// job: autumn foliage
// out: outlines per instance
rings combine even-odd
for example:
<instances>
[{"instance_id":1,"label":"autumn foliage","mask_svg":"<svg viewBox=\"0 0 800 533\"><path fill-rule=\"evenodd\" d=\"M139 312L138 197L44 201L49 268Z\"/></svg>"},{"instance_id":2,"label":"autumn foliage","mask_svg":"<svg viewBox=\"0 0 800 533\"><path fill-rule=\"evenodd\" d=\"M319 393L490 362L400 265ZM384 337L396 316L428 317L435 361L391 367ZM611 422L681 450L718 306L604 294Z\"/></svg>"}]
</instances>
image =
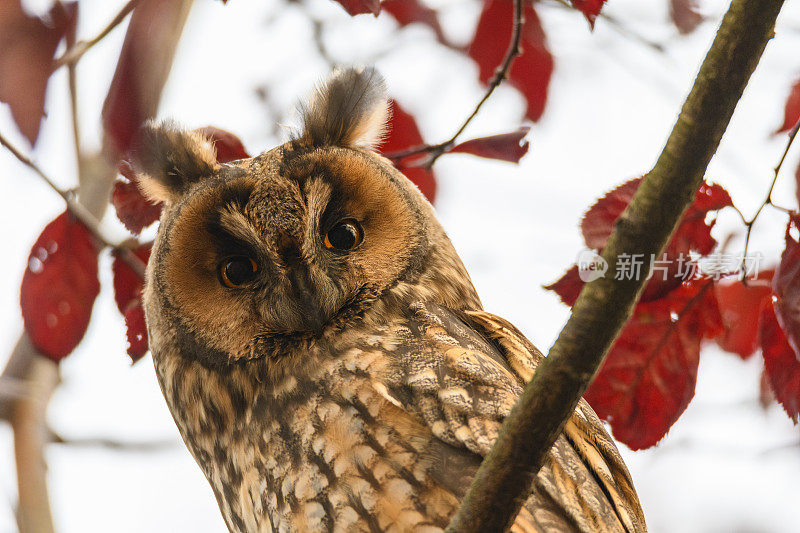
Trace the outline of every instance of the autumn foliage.
<instances>
[{"instance_id":1,"label":"autumn foliage","mask_svg":"<svg viewBox=\"0 0 800 533\"><path fill-rule=\"evenodd\" d=\"M800 418L800 244L797 239L798 219L792 214L786 228L786 248L775 269L743 281L735 270L707 273L701 268L719 248L712 234L716 212L733 208L733 200L720 184L704 183L670 241L633 314L585 396L600 416L609 422L616 437L635 450L656 444L681 415L694 396L701 347L712 342L745 359L762 350L765 383L793 420ZM80 341L90 321L94 301L99 291L98 261L101 245L87 228L67 210L46 226L34 245L22 281L21 304L26 330L41 353L57 361L70 354ZM120 174L109 199L118 217L131 234L131 243L122 244L143 264L148 261L151 243L136 240L143 230L157 221L162 207L145 200L125 159L143 122L153 117L159 100L146 88L157 82L143 66L154 60L172 24L181 15L173 2L142 0L134 10L103 110L104 132L116 159ZM498 76L519 91L526 101L525 118L536 122L545 111L550 80L555 64L534 2L524 2L518 54L507 72L497 72L507 56L515 31L512 0L485 0L471 43L461 48L447 41L435 10L416 0L337 0L350 15L388 13L401 26L418 23L429 27L441 44L459 51L474 62L479 80L489 87ZM18 0L0 1L0 100L9 105L20 132L34 146L44 114L44 98L59 42L72 43L79 2L56 3L45 19L26 14ZM431 166L439 155L459 153L518 163L528 150L528 125L513 125L505 132L468 140L457 139L435 145L423 139L414 116L393 101L389 134L378 149L409 177L432 202L436 197L436 178ZM147 337L141 299L143 276L116 249L112 266L115 301L127 328L128 354L135 361L147 353ZM640 183L639 178L627 181L598 200L586 213L580 225L587 249L600 252ZM214 144L221 164L250 156L234 133L209 126L201 130ZM689 33L703 21L693 0L669 0L670 15L679 33ZM568 306L574 304L583 283L578 265L571 267L562 278L546 288L555 291ZM795 82L785 107L785 119L776 134L796 129L800 115L800 81ZM593 28L606 0L571 0ZM647 276L648 257L640 272ZM619 273L612 264L609 274Z\"/></svg>"}]
</instances>

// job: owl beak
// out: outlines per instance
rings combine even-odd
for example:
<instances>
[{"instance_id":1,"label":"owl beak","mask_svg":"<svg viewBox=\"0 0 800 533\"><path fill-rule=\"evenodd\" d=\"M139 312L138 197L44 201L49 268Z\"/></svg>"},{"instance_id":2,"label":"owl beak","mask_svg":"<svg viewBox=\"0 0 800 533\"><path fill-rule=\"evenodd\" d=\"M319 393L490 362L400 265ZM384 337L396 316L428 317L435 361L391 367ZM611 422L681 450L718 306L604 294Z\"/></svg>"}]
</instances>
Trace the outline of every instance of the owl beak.
<instances>
[{"instance_id":1,"label":"owl beak","mask_svg":"<svg viewBox=\"0 0 800 533\"><path fill-rule=\"evenodd\" d=\"M319 289L312 278L309 267L302 258L299 248L294 240L285 236L280 239L278 246L280 257L287 270L287 277L290 287L289 294L291 294L299 311L297 319L302 324L301 328L316 335L321 334L330 317L326 312L319 296Z\"/></svg>"},{"instance_id":2,"label":"owl beak","mask_svg":"<svg viewBox=\"0 0 800 533\"><path fill-rule=\"evenodd\" d=\"M289 276L292 286L292 292L297 298L300 304L302 313L302 319L308 329L316 335L320 335L329 317L326 317L309 277L306 268L301 268L292 270Z\"/></svg>"}]
</instances>

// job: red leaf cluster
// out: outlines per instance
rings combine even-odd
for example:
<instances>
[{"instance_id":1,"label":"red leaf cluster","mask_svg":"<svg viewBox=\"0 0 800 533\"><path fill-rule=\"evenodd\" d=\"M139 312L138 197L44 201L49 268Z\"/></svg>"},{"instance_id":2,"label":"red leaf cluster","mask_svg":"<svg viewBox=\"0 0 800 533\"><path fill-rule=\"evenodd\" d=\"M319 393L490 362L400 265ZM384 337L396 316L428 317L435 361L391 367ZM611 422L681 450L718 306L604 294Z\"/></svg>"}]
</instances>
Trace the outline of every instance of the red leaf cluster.
<instances>
[{"instance_id":1,"label":"red leaf cluster","mask_svg":"<svg viewBox=\"0 0 800 533\"><path fill-rule=\"evenodd\" d=\"M542 116L546 102L548 88L554 65L553 59L547 47L545 34L535 10L533 2L524 2L525 23L522 30L521 41L521 55L516 58L509 72L509 82L523 94L527 102L526 116L530 119L536 121ZM479 66L479 79L486 84L493 78L496 70L504 59L513 31L513 3L509 0L486 0L472 43L469 48L468 54Z\"/></svg>"},{"instance_id":2,"label":"red leaf cluster","mask_svg":"<svg viewBox=\"0 0 800 533\"><path fill-rule=\"evenodd\" d=\"M704 183L696 194L695 199L686 212L662 255L658 260L658 271L654 271L651 279L647 284L641 300L648 301L660 298L679 286L686 277L690 277L697 267L696 263L689 259L692 251L706 256L714 249L716 242L710 234L715 222L706 223L706 216L709 212L733 205L730 195L720 185ZM585 214L580 225L584 240L588 248L602 252L618 218L630 202L641 182L641 177L628 181L609 192L597 201ZM573 305L583 284L577 267L573 267L554 283L545 287L556 292L567 305ZM648 265L650 258L643 258Z\"/></svg>"},{"instance_id":3,"label":"red leaf cluster","mask_svg":"<svg viewBox=\"0 0 800 533\"><path fill-rule=\"evenodd\" d=\"M114 291L116 304L119 310L123 315L126 323L128 344L128 354L135 363L148 351L148 340L142 304L142 292L144 281L139 274L132 269L119 255L115 255L112 265ZM151 245L145 245L133 251L134 255L140 259L144 264L148 262L151 250Z\"/></svg>"},{"instance_id":4,"label":"red leaf cluster","mask_svg":"<svg viewBox=\"0 0 800 533\"><path fill-rule=\"evenodd\" d=\"M798 79L793 86L787 99L785 106L783 124L774 133L778 134L790 131L800 120L800 79Z\"/></svg>"},{"instance_id":5,"label":"red leaf cluster","mask_svg":"<svg viewBox=\"0 0 800 533\"><path fill-rule=\"evenodd\" d=\"M646 448L656 444L684 411L694 395L701 342L720 333L722 325L710 279L700 283L687 283L672 292L669 297L639 305L634 314L615 343L595 380L586 392L585 397L600 417L610 422L614 436L634 450Z\"/></svg>"},{"instance_id":6,"label":"red leaf cluster","mask_svg":"<svg viewBox=\"0 0 800 533\"><path fill-rule=\"evenodd\" d=\"M68 355L78 344L83 337L88 326L94 302L99 291L97 251L90 232L69 213L65 211L45 227L31 250L21 287L21 307L25 328L33 343L40 352L54 361L58 361Z\"/></svg>"},{"instance_id":7,"label":"red leaf cluster","mask_svg":"<svg viewBox=\"0 0 800 533\"><path fill-rule=\"evenodd\" d=\"M746 282L716 277L694 277L670 283L660 283L657 290L652 290L655 279L650 281L631 318L612 347L597 376L584 395L599 416L609 421L615 437L634 449L650 447L662 438L686 408L694 393L700 349L703 342L713 340L725 350L748 359L760 346L764 359L763 383L795 422L800 416L800 253L800 242L792 236L793 230L800 229L800 218L793 213L786 228L786 245L778 270L761 272ZM717 245L710 233L715 221L707 222L708 214L733 204L723 187L703 183L666 248L666 257L672 264L680 254L709 255ZM629 181L606 194L591 207L582 220L581 227L587 247L602 250L617 220L629 203L640 183L639 179ZM561 279L546 288L555 291L566 304L573 305L583 285L578 267L574 265ZM762 397L770 396L762 386Z\"/></svg>"},{"instance_id":8,"label":"red leaf cluster","mask_svg":"<svg viewBox=\"0 0 800 533\"><path fill-rule=\"evenodd\" d=\"M68 32L74 31L77 14L77 2L64 3L56 2L50 10L45 20L26 14L18 0L3 0L0 4L0 101L8 103L11 109L12 115L19 129L32 145L36 144L44 111L46 87L53 67L53 58L58 45Z\"/></svg>"},{"instance_id":9,"label":"red leaf cluster","mask_svg":"<svg viewBox=\"0 0 800 533\"><path fill-rule=\"evenodd\" d=\"M587 391L585 397L601 417L609 421L615 437L635 450L657 444L686 408L694 393L701 344L705 340L717 338L732 328L723 318L719 308L727 306L718 303L713 279L681 275L693 273L688 255L692 252L707 256L717 244L711 235L713 221L706 222L708 213L732 205L731 198L722 187L703 183L692 204L684 215L663 256L664 272L654 273L633 315L612 347L597 377ZM623 184L599 199L586 213L581 223L581 228L587 247L602 251L618 219L633 197L642 179L634 179ZM562 278L546 288L555 291L566 304L573 305L583 285L577 265L573 266ZM645 274L650 261L647 257L642 264L641 275ZM681 263L686 269L685 273L678 273ZM746 339L734 339L741 344Z\"/></svg>"},{"instance_id":10,"label":"red leaf cluster","mask_svg":"<svg viewBox=\"0 0 800 533\"><path fill-rule=\"evenodd\" d=\"M391 117L388 129L388 134L377 149L382 153L386 154L400 151L424 144L421 134L414 118L399 106L394 99L391 103ZM395 164L420 190L430 202L434 201L436 193L436 181L433 171L429 168L406 165L401 161Z\"/></svg>"},{"instance_id":11,"label":"red leaf cluster","mask_svg":"<svg viewBox=\"0 0 800 533\"><path fill-rule=\"evenodd\" d=\"M451 153L466 153L482 157L501 160L516 163L527 153L529 147L529 143L525 138L531 128L523 127L515 132L474 139L466 141L457 145L450 150Z\"/></svg>"}]
</instances>

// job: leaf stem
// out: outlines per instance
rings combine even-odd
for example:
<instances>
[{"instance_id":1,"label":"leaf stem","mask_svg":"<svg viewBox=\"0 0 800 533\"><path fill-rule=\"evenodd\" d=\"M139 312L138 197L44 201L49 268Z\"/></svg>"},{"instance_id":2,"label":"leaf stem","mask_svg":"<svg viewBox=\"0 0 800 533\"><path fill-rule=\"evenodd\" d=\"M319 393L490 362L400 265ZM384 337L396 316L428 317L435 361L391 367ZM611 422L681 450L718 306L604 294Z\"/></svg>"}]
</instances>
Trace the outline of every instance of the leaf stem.
<instances>
[{"instance_id":1,"label":"leaf stem","mask_svg":"<svg viewBox=\"0 0 800 533\"><path fill-rule=\"evenodd\" d=\"M743 219L746 229L744 249L740 266L740 270L743 283L747 283L745 275L746 260L749 247L752 230L755 223L766 206L769 205L777 209L788 213L789 211L774 204L772 200L772 195L781 170L800 128L800 122L798 122L788 135L786 146L779 161L773 170L773 177L764 200L759 206L752 218L748 220Z\"/></svg>"},{"instance_id":2,"label":"leaf stem","mask_svg":"<svg viewBox=\"0 0 800 533\"><path fill-rule=\"evenodd\" d=\"M100 229L100 222L86 207L75 199L73 194L58 187L53 180L42 171L30 158L23 154L7 140L4 136L0 133L0 144L8 150L22 163L32 170L55 192L64 199L68 209L88 229L101 245L112 249L139 275L144 278L145 264L133 253L128 245L115 244L105 237Z\"/></svg>"},{"instance_id":3,"label":"leaf stem","mask_svg":"<svg viewBox=\"0 0 800 533\"><path fill-rule=\"evenodd\" d=\"M520 55L521 51L520 45L522 29L525 23L523 7L523 0L514 0L513 23L513 30L509 45L503 60L497 68L484 94L470 114L450 138L437 144L423 144L400 151L382 154L395 163L414 155L428 154L424 166L430 167L442 155L452 149L457 139L477 115L484 104L507 77L510 69L516 57Z\"/></svg>"},{"instance_id":4,"label":"leaf stem","mask_svg":"<svg viewBox=\"0 0 800 533\"><path fill-rule=\"evenodd\" d=\"M52 70L54 71L63 66L68 64L73 65L79 61L83 54L103 39L115 28L119 25L136 6L141 0L129 0L125 5L98 35L87 41L79 41L70 46L60 57L54 60Z\"/></svg>"}]
</instances>

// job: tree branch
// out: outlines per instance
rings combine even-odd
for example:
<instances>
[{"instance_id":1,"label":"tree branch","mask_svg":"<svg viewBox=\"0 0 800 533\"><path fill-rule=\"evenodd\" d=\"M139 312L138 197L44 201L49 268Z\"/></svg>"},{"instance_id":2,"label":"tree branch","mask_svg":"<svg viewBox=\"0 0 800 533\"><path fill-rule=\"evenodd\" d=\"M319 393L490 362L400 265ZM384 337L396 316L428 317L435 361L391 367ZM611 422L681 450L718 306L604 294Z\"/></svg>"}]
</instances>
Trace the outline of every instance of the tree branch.
<instances>
[{"instance_id":1,"label":"tree branch","mask_svg":"<svg viewBox=\"0 0 800 533\"><path fill-rule=\"evenodd\" d=\"M18 500L17 519L20 532L53 533L53 529L46 478L47 467L44 455L44 447L48 438L45 421L47 404L59 381L58 365L46 358L37 356L36 350L27 334L23 334L16 346L3 375L4 378L24 376L26 387L26 393L8 404L8 417L13 429L18 488Z\"/></svg>"},{"instance_id":2,"label":"tree branch","mask_svg":"<svg viewBox=\"0 0 800 533\"><path fill-rule=\"evenodd\" d=\"M514 0L513 25L513 30L507 51L502 62L498 66L484 94L471 113L451 137L444 141L434 145L427 144L413 147L405 150L383 154L387 158L396 163L408 157L423 154L429 154L424 166L430 167L439 157L451 149L458 138L477 115L484 104L507 77L513 62L521 52L520 46L522 31L525 21L523 7L523 0Z\"/></svg>"},{"instance_id":3,"label":"tree branch","mask_svg":"<svg viewBox=\"0 0 800 533\"><path fill-rule=\"evenodd\" d=\"M610 275L585 284L572 310L572 316L502 426L498 440L483 462L447 531L460 532L500 531L509 528L531 490L531 484L550 449L628 318L646 282L646 277L630 280L615 280L611 268ZM659 256L701 183L706 168L717 148L738 101L769 40L774 34L774 24L784 0L734 0L724 18L667 142L653 169L646 175L631 202L618 221L603 253L603 258L611 265L616 265L621 253Z\"/></svg>"},{"instance_id":4,"label":"tree branch","mask_svg":"<svg viewBox=\"0 0 800 533\"><path fill-rule=\"evenodd\" d=\"M0 144L11 152L18 160L36 173L50 188L64 199L70 212L84 224L101 245L111 248L138 274L144 279L145 265L131 250L129 246L112 243L105 237L100 229L100 223L97 217L81 202L77 201L71 193L60 189L32 160L23 154L7 140L4 136L0 133ZM107 204L107 197L102 196L102 205Z\"/></svg>"}]
</instances>

